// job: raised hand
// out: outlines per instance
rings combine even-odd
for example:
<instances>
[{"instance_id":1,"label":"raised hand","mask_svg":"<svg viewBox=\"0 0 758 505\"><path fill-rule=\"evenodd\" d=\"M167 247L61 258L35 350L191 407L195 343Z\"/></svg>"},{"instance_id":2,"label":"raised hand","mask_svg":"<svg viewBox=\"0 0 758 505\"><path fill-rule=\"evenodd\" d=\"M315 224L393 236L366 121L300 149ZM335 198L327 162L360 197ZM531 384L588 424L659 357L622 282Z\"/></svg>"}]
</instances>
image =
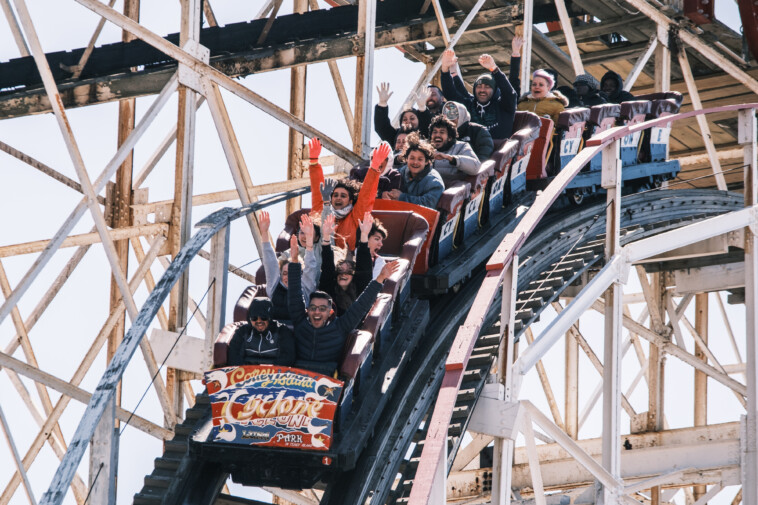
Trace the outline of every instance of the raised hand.
<instances>
[{"instance_id":1,"label":"raised hand","mask_svg":"<svg viewBox=\"0 0 758 505\"><path fill-rule=\"evenodd\" d=\"M382 164L387 158L391 150L390 145L385 141L372 151L370 168L374 170L378 171Z\"/></svg>"},{"instance_id":2,"label":"raised hand","mask_svg":"<svg viewBox=\"0 0 758 505\"><path fill-rule=\"evenodd\" d=\"M458 58L455 55L455 51L451 49L447 49L443 52L442 57L441 70L444 72L449 72L451 68L455 66L457 63Z\"/></svg>"},{"instance_id":3,"label":"raised hand","mask_svg":"<svg viewBox=\"0 0 758 505\"><path fill-rule=\"evenodd\" d=\"M309 148L309 157L311 162L317 162L320 156L322 146L319 139L314 137L310 140L308 144Z\"/></svg>"},{"instance_id":4,"label":"raised hand","mask_svg":"<svg viewBox=\"0 0 758 505\"><path fill-rule=\"evenodd\" d=\"M416 96L416 101L417 109L422 112L426 110L426 103L431 94L431 88L425 87L418 92Z\"/></svg>"},{"instance_id":5,"label":"raised hand","mask_svg":"<svg viewBox=\"0 0 758 505\"><path fill-rule=\"evenodd\" d=\"M322 198L323 203L329 203L331 198L332 193L339 182L335 179L331 178L327 178L325 181L320 184L320 191Z\"/></svg>"},{"instance_id":6,"label":"raised hand","mask_svg":"<svg viewBox=\"0 0 758 505\"><path fill-rule=\"evenodd\" d=\"M382 283L389 278L398 270L400 265L398 260L386 263L385 264L380 273L377 277L375 281Z\"/></svg>"},{"instance_id":7,"label":"raised hand","mask_svg":"<svg viewBox=\"0 0 758 505\"><path fill-rule=\"evenodd\" d=\"M334 214L330 214L322 223L321 229L322 239L322 243L326 244L329 243L334 232L335 228L336 219Z\"/></svg>"},{"instance_id":8,"label":"raised hand","mask_svg":"<svg viewBox=\"0 0 758 505\"><path fill-rule=\"evenodd\" d=\"M260 231L262 235L266 236L270 228L270 216L268 212L262 209L258 214L258 222Z\"/></svg>"},{"instance_id":9,"label":"raised hand","mask_svg":"<svg viewBox=\"0 0 758 505\"><path fill-rule=\"evenodd\" d=\"M306 213L301 215L300 228L304 233L306 237L306 248L310 250L313 248L314 236L315 234L313 222L310 216Z\"/></svg>"},{"instance_id":10,"label":"raised hand","mask_svg":"<svg viewBox=\"0 0 758 505\"><path fill-rule=\"evenodd\" d=\"M359 226L361 234L360 241L365 243L368 242L369 235L371 231L374 221L374 219L371 212L365 212L363 220L359 220Z\"/></svg>"},{"instance_id":11,"label":"raised hand","mask_svg":"<svg viewBox=\"0 0 758 505\"><path fill-rule=\"evenodd\" d=\"M524 38L519 35L515 35L512 41L511 48L512 46L512 52L511 57L521 57L521 50L524 44Z\"/></svg>"},{"instance_id":12,"label":"raised hand","mask_svg":"<svg viewBox=\"0 0 758 505\"><path fill-rule=\"evenodd\" d=\"M493 57L488 54L482 54L478 60L483 67L491 72L495 70L497 67Z\"/></svg>"},{"instance_id":13,"label":"raised hand","mask_svg":"<svg viewBox=\"0 0 758 505\"><path fill-rule=\"evenodd\" d=\"M290 237L290 263L299 263L299 247L297 234L293 233Z\"/></svg>"},{"instance_id":14,"label":"raised hand","mask_svg":"<svg viewBox=\"0 0 758 505\"><path fill-rule=\"evenodd\" d=\"M390 84L386 82L383 82L376 88L379 96L378 105L385 107L388 105L388 99L392 96L393 92L390 91Z\"/></svg>"}]
</instances>

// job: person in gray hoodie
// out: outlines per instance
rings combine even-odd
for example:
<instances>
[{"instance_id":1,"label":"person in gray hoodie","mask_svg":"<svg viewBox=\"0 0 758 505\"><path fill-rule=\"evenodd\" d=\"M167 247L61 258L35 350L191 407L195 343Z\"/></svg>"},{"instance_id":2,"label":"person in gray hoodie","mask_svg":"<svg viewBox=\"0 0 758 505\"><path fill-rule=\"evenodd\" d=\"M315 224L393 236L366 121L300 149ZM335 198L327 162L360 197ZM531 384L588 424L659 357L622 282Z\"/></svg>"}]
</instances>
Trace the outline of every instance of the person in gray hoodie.
<instances>
[{"instance_id":1,"label":"person in gray hoodie","mask_svg":"<svg viewBox=\"0 0 758 505\"><path fill-rule=\"evenodd\" d=\"M487 160L492 154L494 150L494 142L490 133L485 127L477 123L471 122L470 114L464 105L460 103L452 101L447 101L442 108L442 114L456 124L457 128L457 138L461 141L466 142L471 146L479 160Z\"/></svg>"},{"instance_id":2,"label":"person in gray hoodie","mask_svg":"<svg viewBox=\"0 0 758 505\"><path fill-rule=\"evenodd\" d=\"M457 141L457 130L454 122L442 115L438 115L431 121L429 132L432 145L435 149L434 160L431 167L440 174L445 182L462 178L466 175L476 174L479 170L481 163L470 145L466 142Z\"/></svg>"}]
</instances>

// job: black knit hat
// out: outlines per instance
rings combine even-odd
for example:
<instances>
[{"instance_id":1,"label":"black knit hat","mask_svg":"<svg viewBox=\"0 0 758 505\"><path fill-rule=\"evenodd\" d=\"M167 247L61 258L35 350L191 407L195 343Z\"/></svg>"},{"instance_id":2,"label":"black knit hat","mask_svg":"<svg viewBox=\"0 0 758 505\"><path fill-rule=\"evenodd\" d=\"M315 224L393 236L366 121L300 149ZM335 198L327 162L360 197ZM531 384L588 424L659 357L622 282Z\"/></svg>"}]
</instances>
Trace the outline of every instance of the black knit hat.
<instances>
[{"instance_id":1,"label":"black knit hat","mask_svg":"<svg viewBox=\"0 0 758 505\"><path fill-rule=\"evenodd\" d=\"M474 84L474 90L478 84L485 84L489 86L494 89L496 88L496 83L494 78L490 73L486 73L480 75L476 80Z\"/></svg>"},{"instance_id":2,"label":"black knit hat","mask_svg":"<svg viewBox=\"0 0 758 505\"><path fill-rule=\"evenodd\" d=\"M574 87L578 84L585 84L591 89L597 90L600 86L600 84L592 75L588 74L580 74L575 77L574 83Z\"/></svg>"},{"instance_id":3,"label":"black knit hat","mask_svg":"<svg viewBox=\"0 0 758 505\"><path fill-rule=\"evenodd\" d=\"M252 320L253 317L257 317L264 318L271 321L271 314L273 305L270 299L266 297L255 297L252 301L250 306L248 310L248 320Z\"/></svg>"}]
</instances>

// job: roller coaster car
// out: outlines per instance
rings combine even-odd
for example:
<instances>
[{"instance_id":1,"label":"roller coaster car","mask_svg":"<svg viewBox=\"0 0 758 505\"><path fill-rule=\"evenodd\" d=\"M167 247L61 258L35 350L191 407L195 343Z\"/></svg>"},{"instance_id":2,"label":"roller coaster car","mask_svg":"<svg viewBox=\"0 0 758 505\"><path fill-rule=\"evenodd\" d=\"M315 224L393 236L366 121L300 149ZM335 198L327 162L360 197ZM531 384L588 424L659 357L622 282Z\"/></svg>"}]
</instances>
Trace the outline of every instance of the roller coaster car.
<instances>
[{"instance_id":1,"label":"roller coaster car","mask_svg":"<svg viewBox=\"0 0 758 505\"><path fill-rule=\"evenodd\" d=\"M189 448L194 457L222 467L237 482L247 485L269 485L294 489L312 487L319 481L328 481L332 473L352 468L373 427L357 417L356 409L370 392L377 389L385 376L381 373L372 373L373 367L385 360L394 361L383 366L398 366L397 360L407 360L410 353L405 351L414 346L423 330L416 320L428 315L428 304L408 301L411 273L417 262L427 260L421 253L427 241L429 226L425 217L409 211L377 211L373 213L392 232L384 243L383 252L401 262L401 268L388 280L360 326L348 336L339 368L338 380L301 369L268 365L226 367L229 342L237 329L246 323L247 310L253 298L266 295L263 284L248 287L239 298L234 310L235 322L226 325L217 337L214 347L214 370L206 373L206 381L212 404L212 415L192 437ZM289 216L285 229L279 237L278 245L287 244L304 209ZM414 321L413 332L403 331L401 339L397 337L408 320Z\"/></svg>"},{"instance_id":2,"label":"roller coaster car","mask_svg":"<svg viewBox=\"0 0 758 505\"><path fill-rule=\"evenodd\" d=\"M633 131L621 139L620 154L622 162L622 184L626 193L648 189L676 176L680 169L678 161L667 161L670 123L659 128ZM644 121L677 113L681 97L678 93L661 93L649 95L650 100L637 100L620 104L606 104L592 107L589 111L589 116L585 126L584 140L615 126L623 126L632 127ZM602 154L598 153L590 162L567 186L566 193L570 202L577 205L582 203L587 196L603 191L600 187L602 164ZM577 154L566 148L566 153L561 153L561 167L565 166ZM573 121L577 124L581 123L579 116L573 119L566 117L567 125ZM571 111L565 111L561 114L566 114Z\"/></svg>"}]
</instances>

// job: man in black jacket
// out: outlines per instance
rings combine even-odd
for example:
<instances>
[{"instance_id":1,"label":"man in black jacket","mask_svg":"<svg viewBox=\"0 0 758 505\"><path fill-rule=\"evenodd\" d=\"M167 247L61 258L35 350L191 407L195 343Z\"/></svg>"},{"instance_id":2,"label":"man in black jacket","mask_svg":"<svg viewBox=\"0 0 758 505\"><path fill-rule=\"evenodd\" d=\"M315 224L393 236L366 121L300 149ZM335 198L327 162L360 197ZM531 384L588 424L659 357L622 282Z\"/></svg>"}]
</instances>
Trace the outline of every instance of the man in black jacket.
<instances>
[{"instance_id":1,"label":"man in black jacket","mask_svg":"<svg viewBox=\"0 0 758 505\"><path fill-rule=\"evenodd\" d=\"M270 364L286 366L292 366L295 360L295 341L292 331L286 326L279 322L272 319L272 301L268 298L262 297L253 299L248 310L248 323L239 327L230 341L227 361L228 365L247 365Z\"/></svg>"},{"instance_id":2,"label":"man in black jacket","mask_svg":"<svg viewBox=\"0 0 758 505\"><path fill-rule=\"evenodd\" d=\"M446 99L464 104L471 114L471 120L486 127L494 140L505 139L511 136L517 103L517 95L511 84L490 55L486 54L481 55L478 63L490 72L478 77L474 84L474 94L461 92L462 82L460 76L452 77L450 72L457 60L453 50L449 49L443 52L441 71L441 81L444 94ZM454 80L461 80L457 86Z\"/></svg>"},{"instance_id":3,"label":"man in black jacket","mask_svg":"<svg viewBox=\"0 0 758 505\"><path fill-rule=\"evenodd\" d=\"M349 309L340 317L332 319L334 311L331 297L322 291L317 291L311 294L307 309L302 299L301 268L296 254L292 254L289 270L288 304L293 321L296 346L296 357L295 366L326 375L333 375L337 369L347 336L361 321L368 312L381 290L383 282L397 270L399 265L396 261L385 264L376 280L371 281L363 292ZM296 241L293 247L297 247Z\"/></svg>"}]
</instances>

